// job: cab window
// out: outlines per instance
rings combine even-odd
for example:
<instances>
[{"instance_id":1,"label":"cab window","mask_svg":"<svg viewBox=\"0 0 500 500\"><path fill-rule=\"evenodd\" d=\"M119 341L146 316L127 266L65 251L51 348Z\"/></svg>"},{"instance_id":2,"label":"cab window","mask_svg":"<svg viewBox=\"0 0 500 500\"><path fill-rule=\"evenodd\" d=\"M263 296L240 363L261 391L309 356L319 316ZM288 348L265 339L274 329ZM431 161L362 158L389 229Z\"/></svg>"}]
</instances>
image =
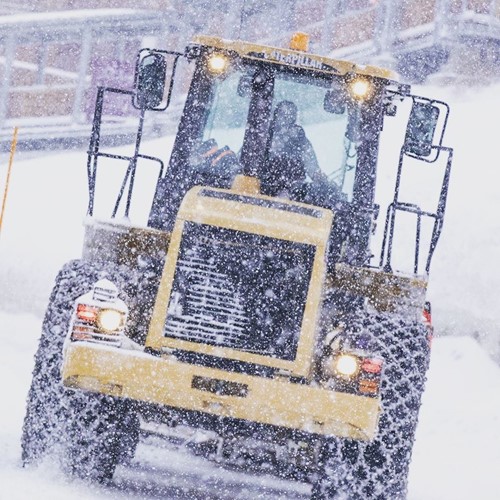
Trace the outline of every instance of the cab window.
<instances>
[{"instance_id":1,"label":"cab window","mask_svg":"<svg viewBox=\"0 0 500 500\"><path fill-rule=\"evenodd\" d=\"M345 199L352 200L355 169L357 161L357 143L349 132L353 125L353 121L346 106L343 112L331 113L324 108L325 93L331 88L331 83L322 79L317 79L295 75L276 74L274 85L273 110L277 109L283 101L293 102L297 109L297 125L302 128L308 142L313 147L311 152L307 147L304 155L310 157L303 160L313 163L316 162L322 173L341 190ZM307 173L307 181L312 181L309 168Z\"/></svg>"},{"instance_id":2,"label":"cab window","mask_svg":"<svg viewBox=\"0 0 500 500\"><path fill-rule=\"evenodd\" d=\"M232 151L238 153L242 147L247 119L250 100L250 95L239 95L237 91L242 73L238 71L234 71L224 78L217 79L214 83L213 90L213 99L211 107L203 134L203 141L215 140L219 148L220 147L228 146Z\"/></svg>"}]
</instances>

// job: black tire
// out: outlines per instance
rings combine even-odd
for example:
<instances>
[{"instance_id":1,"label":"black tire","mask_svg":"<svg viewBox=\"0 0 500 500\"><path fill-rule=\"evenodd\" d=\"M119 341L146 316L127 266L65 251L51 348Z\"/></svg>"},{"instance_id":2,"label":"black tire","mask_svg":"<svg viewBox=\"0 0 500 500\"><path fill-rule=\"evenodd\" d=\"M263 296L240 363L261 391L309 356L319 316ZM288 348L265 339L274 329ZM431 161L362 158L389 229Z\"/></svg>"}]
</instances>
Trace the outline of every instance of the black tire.
<instances>
[{"instance_id":1,"label":"black tire","mask_svg":"<svg viewBox=\"0 0 500 500\"><path fill-rule=\"evenodd\" d=\"M64 463L73 456L75 446L72 442L75 435L70 432L75 421L79 421L84 407L89 419L100 396L66 389L62 384L60 374L63 344L71 317L74 301L77 297L90 290L95 281L103 277L109 277L119 285L125 281L117 272L109 273L88 262L72 261L63 267L56 279L43 324L41 337L35 359L32 382L29 391L21 438L22 458L23 465L37 464L48 455L55 455L61 459L66 469L73 470L72 466L67 467ZM130 403L116 402L116 408L120 407L125 411L121 417L109 417L123 423L121 446L113 446L112 456L114 460L125 460L132 455L138 440L138 426L137 417ZM113 416L115 406L105 398ZM110 431L115 443L117 432ZM103 452L108 453L107 447L102 447ZM99 415L94 412L96 420Z\"/></svg>"},{"instance_id":2,"label":"black tire","mask_svg":"<svg viewBox=\"0 0 500 500\"><path fill-rule=\"evenodd\" d=\"M380 354L384 359L385 366L381 386L382 411L376 437L370 442L333 438L326 440L322 449L318 479L312 489L312 498L316 500L323 499L335 499L362 500L366 499L387 500L399 500L407 497L407 481L421 398L424 388L430 353L426 327L420 322L386 314L365 314L357 317L350 326L350 330L368 332L370 336L371 349Z\"/></svg>"},{"instance_id":3,"label":"black tire","mask_svg":"<svg viewBox=\"0 0 500 500\"><path fill-rule=\"evenodd\" d=\"M28 394L26 410L21 437L22 461L24 465L38 462L46 455L52 452L59 442L61 424L66 418L65 406L61 403L64 396L64 389L61 383L60 370L62 359L62 348L70 319L74 300L79 296L89 290L95 280L97 273L89 266L79 261L72 261L63 267L57 276L43 323L41 336L36 354L31 386Z\"/></svg>"},{"instance_id":4,"label":"black tire","mask_svg":"<svg viewBox=\"0 0 500 500\"><path fill-rule=\"evenodd\" d=\"M63 458L64 468L69 472L82 478L100 482L107 481L111 479L118 464L122 463L133 456L138 440L138 420L131 402L117 399L99 394L87 393L77 391L68 399L69 405L68 417L63 427L63 433L65 441L65 452Z\"/></svg>"}]
</instances>

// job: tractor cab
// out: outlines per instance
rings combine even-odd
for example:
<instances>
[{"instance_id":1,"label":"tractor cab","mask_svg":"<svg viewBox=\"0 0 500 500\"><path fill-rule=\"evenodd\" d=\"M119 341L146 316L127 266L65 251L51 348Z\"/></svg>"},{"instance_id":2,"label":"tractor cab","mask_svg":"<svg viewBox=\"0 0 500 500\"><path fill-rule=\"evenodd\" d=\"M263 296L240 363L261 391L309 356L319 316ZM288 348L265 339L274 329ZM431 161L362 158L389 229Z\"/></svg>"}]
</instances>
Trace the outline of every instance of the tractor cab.
<instances>
[{"instance_id":1,"label":"tractor cab","mask_svg":"<svg viewBox=\"0 0 500 500\"><path fill-rule=\"evenodd\" d=\"M409 94L409 86L397 83L393 72L372 66L361 66L306 53L305 38L293 38L291 49L281 49L199 35L182 53L143 48L137 59L134 91L105 88L99 89L88 163L90 192L89 215L93 213L97 164L101 156L114 156L100 151L99 142L101 112L105 95L110 92L128 93L141 115L135 151L131 157L117 157L130 162L111 214L115 219L121 207L126 218L129 212L138 160L155 161L161 167L147 223L150 228L170 233L173 229L180 205L187 192L196 185L220 189L250 189L254 195L325 208L333 211L336 217L335 232L331 240L331 263L343 258L353 265L366 266L373 256L369 251L370 232L380 209L375 202L375 185L380 138L385 117L395 115L399 103L409 99L412 104L400 157L394 198L388 209L380 266L389 269L395 216L398 211L413 212L420 226L422 218L429 217L435 221L425 268L426 273L441 227L449 172L445 173L437 211L429 212L399 200L399 184L406 156L426 162L435 162L443 148L441 143L448 114L447 104ZM165 111L170 102L177 65L180 58L187 59L194 69L168 167L164 169L162 159L140 154L140 148L145 112ZM421 260L418 226L415 241L415 261Z\"/></svg>"},{"instance_id":2,"label":"tractor cab","mask_svg":"<svg viewBox=\"0 0 500 500\"><path fill-rule=\"evenodd\" d=\"M226 42L201 37L187 50L188 57L195 57L197 66L186 104L189 114L183 116L167 175L159 184L150 218L151 226L171 229L178 205L169 203L165 206L164 199L181 199L186 190L198 184L229 189L238 174L258 179L260 194L284 198L332 209L347 203L369 204L373 199L361 195L374 189L367 177L373 177L381 122L384 92L389 72L371 70L373 74L361 75L348 74L346 66L340 69L317 58L308 57L288 62L287 51L273 52L247 44ZM363 129L373 131L369 135L361 133Z\"/></svg>"}]
</instances>

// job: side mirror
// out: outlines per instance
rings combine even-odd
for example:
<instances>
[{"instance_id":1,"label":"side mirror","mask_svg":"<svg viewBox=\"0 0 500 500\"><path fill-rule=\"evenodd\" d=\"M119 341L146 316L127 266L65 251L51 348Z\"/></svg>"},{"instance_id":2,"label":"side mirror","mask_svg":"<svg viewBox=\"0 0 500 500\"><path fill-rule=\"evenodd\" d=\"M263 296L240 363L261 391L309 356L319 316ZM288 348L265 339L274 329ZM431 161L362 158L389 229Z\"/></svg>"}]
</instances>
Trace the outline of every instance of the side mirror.
<instances>
[{"instance_id":1,"label":"side mirror","mask_svg":"<svg viewBox=\"0 0 500 500\"><path fill-rule=\"evenodd\" d=\"M338 89L328 90L325 95L323 106L324 110L329 113L336 114L343 114L346 109L346 98L344 89L339 87Z\"/></svg>"},{"instance_id":2,"label":"side mirror","mask_svg":"<svg viewBox=\"0 0 500 500\"><path fill-rule=\"evenodd\" d=\"M138 107L145 109L153 109L160 105L163 99L167 67L166 61L163 55L157 53L153 53L147 55L141 59L138 65L136 84L136 96Z\"/></svg>"},{"instance_id":3,"label":"side mirror","mask_svg":"<svg viewBox=\"0 0 500 500\"><path fill-rule=\"evenodd\" d=\"M240 97L247 97L251 94L252 88L253 77L250 75L243 75L239 80L237 90L237 92Z\"/></svg>"},{"instance_id":4,"label":"side mirror","mask_svg":"<svg viewBox=\"0 0 500 500\"><path fill-rule=\"evenodd\" d=\"M405 151L411 154L422 157L429 156L432 150L433 140L439 115L439 108L429 103L426 103L414 101L412 107L407 127L404 145Z\"/></svg>"}]
</instances>

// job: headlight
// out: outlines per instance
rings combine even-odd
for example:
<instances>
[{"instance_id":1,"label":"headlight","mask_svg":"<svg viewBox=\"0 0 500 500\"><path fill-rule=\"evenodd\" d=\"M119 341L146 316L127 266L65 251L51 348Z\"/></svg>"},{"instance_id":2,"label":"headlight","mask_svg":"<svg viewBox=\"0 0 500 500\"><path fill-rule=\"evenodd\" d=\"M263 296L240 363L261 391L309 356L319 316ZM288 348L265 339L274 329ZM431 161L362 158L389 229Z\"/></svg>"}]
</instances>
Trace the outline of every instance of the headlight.
<instances>
[{"instance_id":1,"label":"headlight","mask_svg":"<svg viewBox=\"0 0 500 500\"><path fill-rule=\"evenodd\" d=\"M75 307L68 330L68 341L84 341L121 347L129 310L124 301L118 298L118 288L110 280L102 279L93 284L92 289L75 300Z\"/></svg>"},{"instance_id":2,"label":"headlight","mask_svg":"<svg viewBox=\"0 0 500 500\"><path fill-rule=\"evenodd\" d=\"M335 373L341 376L345 377L350 378L354 376L359 372L360 364L359 360L356 356L349 354L340 354L334 358L333 362L333 366Z\"/></svg>"},{"instance_id":3,"label":"headlight","mask_svg":"<svg viewBox=\"0 0 500 500\"><path fill-rule=\"evenodd\" d=\"M229 61L228 57L222 54L213 54L208 57L207 64L208 69L211 73L216 75L223 74L227 69L229 65Z\"/></svg>"},{"instance_id":4,"label":"headlight","mask_svg":"<svg viewBox=\"0 0 500 500\"><path fill-rule=\"evenodd\" d=\"M97 321L98 327L103 331L107 333L111 333L116 331L120 329L123 323L124 316L122 312L112 309L104 309L98 312Z\"/></svg>"}]
</instances>

